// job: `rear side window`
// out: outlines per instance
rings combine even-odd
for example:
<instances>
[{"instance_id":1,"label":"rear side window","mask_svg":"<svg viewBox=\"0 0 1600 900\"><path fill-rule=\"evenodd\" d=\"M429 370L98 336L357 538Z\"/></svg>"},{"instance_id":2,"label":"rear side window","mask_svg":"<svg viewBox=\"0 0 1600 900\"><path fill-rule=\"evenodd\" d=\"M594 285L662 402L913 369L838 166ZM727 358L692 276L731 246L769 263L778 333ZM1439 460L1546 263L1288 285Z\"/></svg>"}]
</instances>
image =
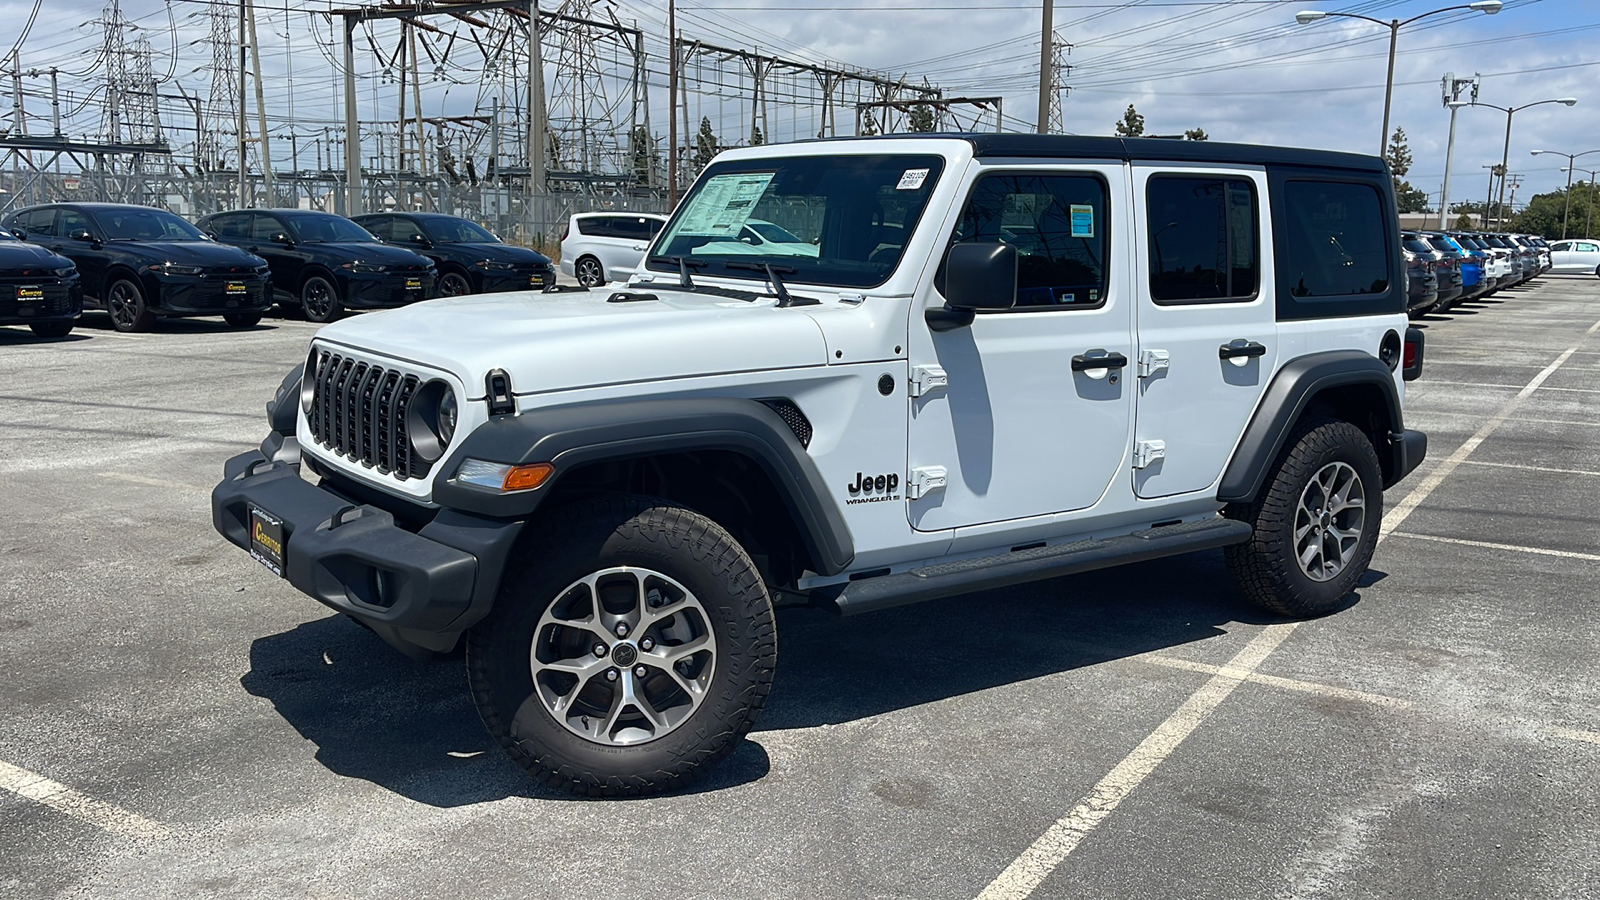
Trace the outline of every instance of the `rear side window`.
<instances>
[{"instance_id":1,"label":"rear side window","mask_svg":"<svg viewBox=\"0 0 1600 900\"><path fill-rule=\"evenodd\" d=\"M1152 299L1159 304L1251 299L1258 292L1260 247L1255 187L1249 180L1185 176L1152 176L1146 187L1148 221L1150 288Z\"/></svg>"},{"instance_id":2,"label":"rear side window","mask_svg":"<svg viewBox=\"0 0 1600 900\"><path fill-rule=\"evenodd\" d=\"M595 216L577 219L578 229L581 234L594 237L621 237L616 221L616 217L610 216Z\"/></svg>"},{"instance_id":3,"label":"rear side window","mask_svg":"<svg viewBox=\"0 0 1600 900\"><path fill-rule=\"evenodd\" d=\"M1353 298L1388 292L1392 250L1379 193L1371 183L1298 181L1284 182L1285 239L1284 273L1292 298Z\"/></svg>"},{"instance_id":4,"label":"rear side window","mask_svg":"<svg viewBox=\"0 0 1600 900\"><path fill-rule=\"evenodd\" d=\"M1109 245L1106 184L1096 176L1077 174L1028 174L989 174L978 179L951 242L1005 243L1016 248L1018 256L1018 308L1094 307L1103 304L1107 286L1105 262Z\"/></svg>"}]
</instances>

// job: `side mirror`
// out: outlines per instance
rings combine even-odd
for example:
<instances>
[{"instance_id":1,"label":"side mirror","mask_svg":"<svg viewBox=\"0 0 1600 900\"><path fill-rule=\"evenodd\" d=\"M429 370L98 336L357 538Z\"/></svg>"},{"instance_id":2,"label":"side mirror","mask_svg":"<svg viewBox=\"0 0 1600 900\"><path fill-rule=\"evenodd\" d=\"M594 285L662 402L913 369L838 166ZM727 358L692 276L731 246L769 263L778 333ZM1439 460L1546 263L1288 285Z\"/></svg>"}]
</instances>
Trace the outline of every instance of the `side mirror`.
<instances>
[{"instance_id":1,"label":"side mirror","mask_svg":"<svg viewBox=\"0 0 1600 900\"><path fill-rule=\"evenodd\" d=\"M291 245L292 241L286 232L279 231L272 234L269 240L273 243L285 245Z\"/></svg>"},{"instance_id":2,"label":"side mirror","mask_svg":"<svg viewBox=\"0 0 1600 900\"><path fill-rule=\"evenodd\" d=\"M70 236L72 240L82 242L94 242L93 234L87 230L80 229L72 232Z\"/></svg>"},{"instance_id":3,"label":"side mirror","mask_svg":"<svg viewBox=\"0 0 1600 900\"><path fill-rule=\"evenodd\" d=\"M20 228L11 229L11 234L19 240L25 241L29 238L24 230Z\"/></svg>"},{"instance_id":4,"label":"side mirror","mask_svg":"<svg viewBox=\"0 0 1600 900\"><path fill-rule=\"evenodd\" d=\"M976 310L1004 310L1014 307L1018 281L1018 259L1015 247L999 243L959 243L951 246L946 256L944 293L946 306L926 309L924 318L932 331L941 332L971 325Z\"/></svg>"},{"instance_id":5,"label":"side mirror","mask_svg":"<svg viewBox=\"0 0 1600 900\"><path fill-rule=\"evenodd\" d=\"M432 248L432 243L423 234L417 233L411 236L410 241L414 244L427 248Z\"/></svg>"}]
</instances>

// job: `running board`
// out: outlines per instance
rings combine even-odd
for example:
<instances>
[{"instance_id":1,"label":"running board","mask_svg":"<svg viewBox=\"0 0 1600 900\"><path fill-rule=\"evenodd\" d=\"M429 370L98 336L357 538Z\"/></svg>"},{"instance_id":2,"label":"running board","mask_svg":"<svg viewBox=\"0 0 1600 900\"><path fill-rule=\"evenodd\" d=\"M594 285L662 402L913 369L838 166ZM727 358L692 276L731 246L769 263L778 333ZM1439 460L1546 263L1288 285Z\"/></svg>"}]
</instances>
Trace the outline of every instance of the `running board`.
<instances>
[{"instance_id":1,"label":"running board","mask_svg":"<svg viewBox=\"0 0 1600 900\"><path fill-rule=\"evenodd\" d=\"M897 606L1191 552L1242 543L1253 535L1250 524L1219 517L1208 520L1152 528L1119 537L1087 540L926 566L901 573L862 578L812 591L812 598L842 615L853 615Z\"/></svg>"}]
</instances>

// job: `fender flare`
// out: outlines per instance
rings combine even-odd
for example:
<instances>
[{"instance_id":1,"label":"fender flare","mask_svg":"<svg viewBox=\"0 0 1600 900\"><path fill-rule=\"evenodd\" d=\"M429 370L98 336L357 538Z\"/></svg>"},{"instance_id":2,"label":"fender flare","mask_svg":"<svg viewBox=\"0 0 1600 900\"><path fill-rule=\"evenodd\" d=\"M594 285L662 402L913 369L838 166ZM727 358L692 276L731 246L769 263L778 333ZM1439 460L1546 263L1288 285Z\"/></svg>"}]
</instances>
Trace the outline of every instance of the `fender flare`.
<instances>
[{"instance_id":1,"label":"fender flare","mask_svg":"<svg viewBox=\"0 0 1600 900\"><path fill-rule=\"evenodd\" d=\"M847 569L854 557L853 540L839 508L829 498L824 479L804 447L778 415L759 401L728 396L605 401L534 409L515 416L496 418L475 430L435 469L432 498L437 505L500 518L528 518L567 472L591 463L697 450L724 450L741 454L757 464L777 488L820 575L832 575ZM466 457L511 464L550 463L556 470L541 488L507 495L455 482L452 477Z\"/></svg>"},{"instance_id":2,"label":"fender flare","mask_svg":"<svg viewBox=\"0 0 1600 900\"><path fill-rule=\"evenodd\" d=\"M1237 447L1219 485L1217 499L1224 503L1247 502L1255 498L1295 425L1316 395L1328 389L1356 385L1373 385L1379 389L1384 399L1383 420L1391 436L1404 433L1401 403L1391 370L1376 357L1360 350L1339 350L1313 353L1292 360L1281 367L1266 390ZM1390 448L1379 446L1374 448L1381 457Z\"/></svg>"}]
</instances>

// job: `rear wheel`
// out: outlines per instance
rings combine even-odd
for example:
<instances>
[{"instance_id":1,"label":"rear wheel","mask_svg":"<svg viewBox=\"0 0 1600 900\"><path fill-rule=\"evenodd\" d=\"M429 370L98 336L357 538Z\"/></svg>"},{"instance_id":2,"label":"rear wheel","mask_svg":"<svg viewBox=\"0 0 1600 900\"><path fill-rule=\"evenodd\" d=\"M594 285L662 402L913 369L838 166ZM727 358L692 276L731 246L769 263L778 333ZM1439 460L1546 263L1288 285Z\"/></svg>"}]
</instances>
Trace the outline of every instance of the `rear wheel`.
<instances>
[{"instance_id":1,"label":"rear wheel","mask_svg":"<svg viewBox=\"0 0 1600 900\"><path fill-rule=\"evenodd\" d=\"M600 262L592 256L586 256L577 260L574 266L575 277L581 285L587 288L597 287L605 283L605 276Z\"/></svg>"},{"instance_id":2,"label":"rear wheel","mask_svg":"<svg viewBox=\"0 0 1600 900\"><path fill-rule=\"evenodd\" d=\"M31 323L30 328L37 337L58 339L65 337L74 329L75 321L56 321L50 322Z\"/></svg>"},{"instance_id":3,"label":"rear wheel","mask_svg":"<svg viewBox=\"0 0 1600 900\"><path fill-rule=\"evenodd\" d=\"M111 316L113 326L118 332L133 333L149 331L153 324L155 316L149 309L143 293L139 286L130 279L122 278L113 281L107 289L106 298L106 307Z\"/></svg>"},{"instance_id":4,"label":"rear wheel","mask_svg":"<svg viewBox=\"0 0 1600 900\"><path fill-rule=\"evenodd\" d=\"M307 319L312 322L325 323L335 321L343 312L343 306L336 287L330 279L320 275L314 275L307 278L301 289L301 304Z\"/></svg>"},{"instance_id":5,"label":"rear wheel","mask_svg":"<svg viewBox=\"0 0 1600 900\"><path fill-rule=\"evenodd\" d=\"M467 660L472 693L486 727L514 760L549 785L585 795L620 796L658 793L687 785L735 749L766 702L777 656L771 603L752 560L725 530L700 514L646 496L594 499L557 510L529 540L538 550L519 571L510 572L493 612L468 635Z\"/></svg>"},{"instance_id":6,"label":"rear wheel","mask_svg":"<svg viewBox=\"0 0 1600 900\"><path fill-rule=\"evenodd\" d=\"M1313 419L1303 422L1286 444L1259 498L1248 504L1234 504L1226 510L1227 516L1251 523L1255 532L1249 541L1225 549L1226 560L1246 596L1259 606L1284 615L1304 617L1322 615L1339 608L1366 570L1376 545L1383 505L1381 469L1368 436L1351 423L1330 419Z\"/></svg>"}]
</instances>

